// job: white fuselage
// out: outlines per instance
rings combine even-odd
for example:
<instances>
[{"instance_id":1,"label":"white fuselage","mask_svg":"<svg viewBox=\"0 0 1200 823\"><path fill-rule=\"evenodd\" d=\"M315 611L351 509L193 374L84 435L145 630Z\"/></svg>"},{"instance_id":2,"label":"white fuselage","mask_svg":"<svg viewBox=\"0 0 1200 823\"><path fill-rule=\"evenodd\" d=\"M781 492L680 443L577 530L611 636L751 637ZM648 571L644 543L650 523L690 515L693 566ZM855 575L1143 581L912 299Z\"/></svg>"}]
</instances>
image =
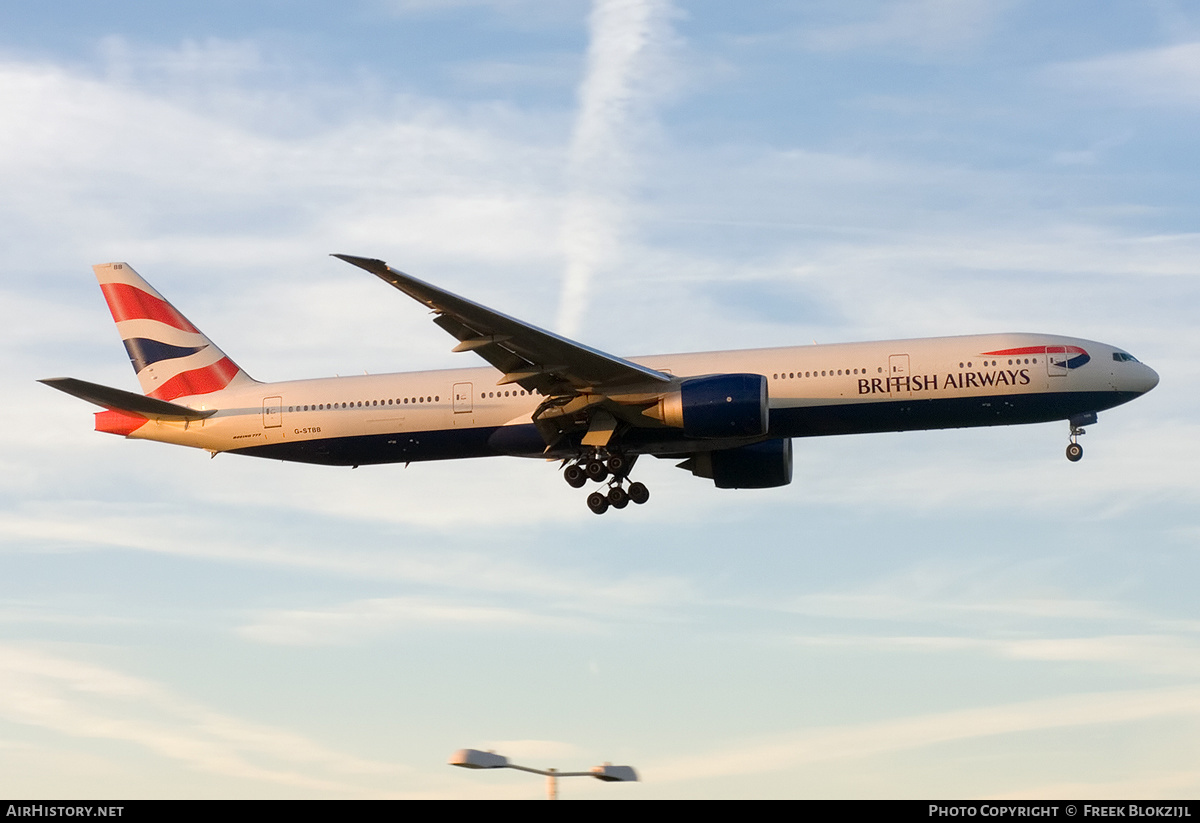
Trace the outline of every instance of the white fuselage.
<instances>
[{"instance_id":1,"label":"white fuselage","mask_svg":"<svg viewBox=\"0 0 1200 823\"><path fill-rule=\"evenodd\" d=\"M633 362L680 377L725 373L762 374L769 380L770 436L788 438L828 434L1040 422L1096 412L1126 402L1153 387L1158 379L1154 371L1113 346L1086 340L1039 334L999 334L636 357ZM203 448L215 452L232 451L282 459L343 465L508 454L540 456L546 453L529 417L544 398L514 385L497 385L493 367L315 379L274 383L241 382L217 392L174 401L198 409L218 409L211 418L186 423L151 421L128 436ZM677 430L647 428L629 448L641 453L677 453L718 448L727 444L683 438Z\"/></svg>"}]
</instances>

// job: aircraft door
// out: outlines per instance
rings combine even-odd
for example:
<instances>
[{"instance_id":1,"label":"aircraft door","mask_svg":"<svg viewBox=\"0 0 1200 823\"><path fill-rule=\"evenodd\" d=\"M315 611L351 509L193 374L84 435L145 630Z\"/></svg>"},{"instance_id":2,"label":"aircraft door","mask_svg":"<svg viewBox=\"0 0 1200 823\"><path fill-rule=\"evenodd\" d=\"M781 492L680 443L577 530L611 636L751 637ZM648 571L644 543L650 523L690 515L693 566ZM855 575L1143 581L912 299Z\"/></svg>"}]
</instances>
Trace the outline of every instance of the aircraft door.
<instances>
[{"instance_id":1,"label":"aircraft door","mask_svg":"<svg viewBox=\"0 0 1200 823\"><path fill-rule=\"evenodd\" d=\"M453 410L455 414L470 413L473 411L473 389L471 383L456 383L453 387Z\"/></svg>"},{"instance_id":2,"label":"aircraft door","mask_svg":"<svg viewBox=\"0 0 1200 823\"><path fill-rule=\"evenodd\" d=\"M1048 375L1052 377L1059 377L1067 375L1068 371L1067 363L1068 357L1064 346L1047 346L1046 351L1046 362Z\"/></svg>"},{"instance_id":3,"label":"aircraft door","mask_svg":"<svg viewBox=\"0 0 1200 823\"><path fill-rule=\"evenodd\" d=\"M262 411L263 417L263 428L270 428L281 427L282 423L282 398L277 396L264 398Z\"/></svg>"},{"instance_id":4,"label":"aircraft door","mask_svg":"<svg viewBox=\"0 0 1200 823\"><path fill-rule=\"evenodd\" d=\"M890 392L893 396L907 396L911 394L909 379L909 354L896 354L889 357L889 376L888 385Z\"/></svg>"}]
</instances>

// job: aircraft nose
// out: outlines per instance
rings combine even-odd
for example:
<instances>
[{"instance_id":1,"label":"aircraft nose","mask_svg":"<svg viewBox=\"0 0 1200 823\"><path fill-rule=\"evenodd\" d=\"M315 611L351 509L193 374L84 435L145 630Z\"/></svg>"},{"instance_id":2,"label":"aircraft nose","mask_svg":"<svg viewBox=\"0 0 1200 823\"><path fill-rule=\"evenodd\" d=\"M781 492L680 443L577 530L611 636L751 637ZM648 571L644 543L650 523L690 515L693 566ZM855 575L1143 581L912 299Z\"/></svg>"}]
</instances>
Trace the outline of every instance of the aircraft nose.
<instances>
[{"instance_id":1,"label":"aircraft nose","mask_svg":"<svg viewBox=\"0 0 1200 823\"><path fill-rule=\"evenodd\" d=\"M1147 365L1145 368L1146 375L1145 376L1145 388L1141 391L1147 392L1159 384L1159 374Z\"/></svg>"},{"instance_id":2,"label":"aircraft nose","mask_svg":"<svg viewBox=\"0 0 1200 823\"><path fill-rule=\"evenodd\" d=\"M1139 393L1146 393L1155 387L1159 382L1159 375L1151 368L1143 364L1137 364L1142 367L1136 371L1138 372L1130 377L1131 389Z\"/></svg>"}]
</instances>

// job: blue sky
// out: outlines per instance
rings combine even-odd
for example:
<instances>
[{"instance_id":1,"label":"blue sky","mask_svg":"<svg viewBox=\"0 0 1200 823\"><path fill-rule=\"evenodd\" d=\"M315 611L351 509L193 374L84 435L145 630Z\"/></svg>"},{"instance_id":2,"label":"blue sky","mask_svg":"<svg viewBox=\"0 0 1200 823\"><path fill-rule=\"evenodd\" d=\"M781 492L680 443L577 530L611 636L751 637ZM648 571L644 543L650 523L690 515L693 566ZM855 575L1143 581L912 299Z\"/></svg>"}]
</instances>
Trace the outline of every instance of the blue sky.
<instances>
[{"instance_id":1,"label":"blue sky","mask_svg":"<svg viewBox=\"0 0 1200 823\"><path fill-rule=\"evenodd\" d=\"M1196 604L1200 442L1196 421L1200 242L1195 165L1200 108L1200 15L1184 3L897 2L792 4L452 2L262 3L186 9L142 2L10 4L0 10L0 284L5 402L0 440L0 784L10 795L66 797L540 797L540 781L514 773L471 773L444 765L458 747L493 748L532 766L577 769L610 760L640 769L638 786L564 781L562 797L1195 797L1200 791L1200 618ZM371 255L493 307L619 355L1006 331L1043 331L1105 341L1129 350L1161 373L1157 390L1090 427L1081 464L1066 462L1064 425L797 440L794 484L770 491L724 492L661 461L638 464L652 503L596 518L547 464L511 459L343 470L223 457L92 433L90 407L33 382L61 374L136 389L89 265L127 260L260 381L473 365L413 302L327 254Z\"/></svg>"}]
</instances>

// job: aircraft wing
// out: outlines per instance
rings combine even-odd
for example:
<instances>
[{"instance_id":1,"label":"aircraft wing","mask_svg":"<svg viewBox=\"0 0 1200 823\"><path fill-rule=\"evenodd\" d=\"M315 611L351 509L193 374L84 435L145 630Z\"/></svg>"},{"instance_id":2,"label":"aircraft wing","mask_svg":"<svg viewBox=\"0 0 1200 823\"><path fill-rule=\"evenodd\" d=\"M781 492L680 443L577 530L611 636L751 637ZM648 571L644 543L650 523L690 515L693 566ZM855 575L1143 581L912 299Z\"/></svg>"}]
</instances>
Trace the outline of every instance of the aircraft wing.
<instances>
[{"instance_id":1,"label":"aircraft wing","mask_svg":"<svg viewBox=\"0 0 1200 823\"><path fill-rule=\"evenodd\" d=\"M333 256L369 271L437 313L435 322L460 341L453 351L474 351L503 374L497 385L514 383L547 396L593 391L602 392L638 384L669 385L674 379L669 375L583 345L493 310L391 268L381 260L337 254Z\"/></svg>"}]
</instances>

